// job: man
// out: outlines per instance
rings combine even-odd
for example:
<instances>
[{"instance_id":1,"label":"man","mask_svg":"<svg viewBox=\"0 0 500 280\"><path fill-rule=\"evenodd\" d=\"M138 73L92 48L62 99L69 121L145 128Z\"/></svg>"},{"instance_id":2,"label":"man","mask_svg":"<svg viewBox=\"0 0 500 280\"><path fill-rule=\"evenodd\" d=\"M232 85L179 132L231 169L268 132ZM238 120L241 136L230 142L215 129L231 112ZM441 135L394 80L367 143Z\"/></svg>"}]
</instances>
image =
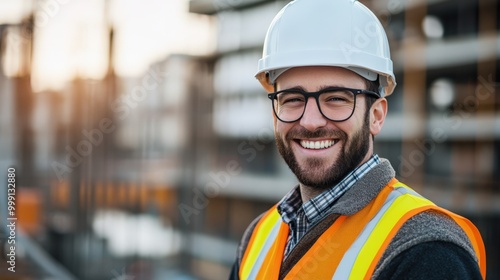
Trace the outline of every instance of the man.
<instances>
[{"instance_id":1,"label":"man","mask_svg":"<svg viewBox=\"0 0 500 280\"><path fill-rule=\"evenodd\" d=\"M242 239L230 279L485 279L485 252L481 236L473 224L461 217L437 206L394 178L395 173L389 162L373 153L374 137L381 131L387 112L387 101L384 97L392 93L396 84L386 35L379 21L365 6L354 0L294 0L281 10L271 24L267 34L257 77L269 94L273 107L275 136L279 152L298 179L299 185L293 189L275 206L252 222Z\"/></svg>"}]
</instances>

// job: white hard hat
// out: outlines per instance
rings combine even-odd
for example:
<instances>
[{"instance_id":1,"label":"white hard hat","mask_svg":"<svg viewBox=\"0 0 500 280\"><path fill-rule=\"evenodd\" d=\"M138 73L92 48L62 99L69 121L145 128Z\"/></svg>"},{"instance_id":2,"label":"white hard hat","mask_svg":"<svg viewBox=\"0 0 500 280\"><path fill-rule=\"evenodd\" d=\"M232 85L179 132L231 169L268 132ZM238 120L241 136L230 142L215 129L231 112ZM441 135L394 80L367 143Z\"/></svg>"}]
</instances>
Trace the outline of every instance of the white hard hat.
<instances>
[{"instance_id":1,"label":"white hard hat","mask_svg":"<svg viewBox=\"0 0 500 280\"><path fill-rule=\"evenodd\" d=\"M268 92L273 92L276 78L290 68L305 66L334 66L346 68L369 80L374 81L378 78L381 86L380 94L385 97L392 93L396 85L387 37L381 24L377 18L366 6L355 0L294 0L287 4L276 16L268 29L263 48L263 57L259 60L257 78Z\"/></svg>"}]
</instances>

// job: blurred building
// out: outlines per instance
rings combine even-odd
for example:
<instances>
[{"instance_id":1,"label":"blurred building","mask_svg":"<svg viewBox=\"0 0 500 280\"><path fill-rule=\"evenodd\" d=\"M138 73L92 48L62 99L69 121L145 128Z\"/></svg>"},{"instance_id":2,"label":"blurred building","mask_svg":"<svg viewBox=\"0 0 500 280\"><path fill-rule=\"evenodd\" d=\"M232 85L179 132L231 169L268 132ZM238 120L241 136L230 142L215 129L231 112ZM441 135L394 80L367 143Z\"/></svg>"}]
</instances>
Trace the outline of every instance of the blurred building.
<instances>
[{"instance_id":1,"label":"blurred building","mask_svg":"<svg viewBox=\"0 0 500 280\"><path fill-rule=\"evenodd\" d=\"M0 38L3 70L18 66L18 72L0 73L1 96L0 143L0 165L5 171L10 167L16 168L16 213L18 231L16 236L17 274L9 272L5 263L9 233L4 224L7 220L7 190L3 187L0 197L2 228L0 232L1 264L0 279L122 279L127 276L137 279L192 279L188 266L184 266L185 253L195 235L181 222L177 205L190 198L190 181L193 177L194 146L211 125L195 122L193 118L211 120L205 108L211 106L212 92L205 87L212 80L212 58L191 57L186 55L174 55L154 64L141 77L117 77L110 61L107 76L101 80L77 78L58 91L31 92L29 50L33 40L32 32L26 35L19 32L32 29L28 21L18 24L0 26ZM25 48L13 53L11 45L18 47L20 34L24 35L21 42ZM112 29L109 33L111 58L113 35ZM0 177L7 183L6 173Z\"/></svg>"}]
</instances>

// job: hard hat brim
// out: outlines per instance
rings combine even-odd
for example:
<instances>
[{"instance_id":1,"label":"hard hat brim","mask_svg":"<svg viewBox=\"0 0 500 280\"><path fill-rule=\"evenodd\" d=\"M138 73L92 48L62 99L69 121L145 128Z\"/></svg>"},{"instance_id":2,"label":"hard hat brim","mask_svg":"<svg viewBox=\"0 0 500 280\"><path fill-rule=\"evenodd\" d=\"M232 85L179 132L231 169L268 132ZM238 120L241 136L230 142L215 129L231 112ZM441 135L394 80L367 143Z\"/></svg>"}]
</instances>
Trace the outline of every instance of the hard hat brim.
<instances>
[{"instance_id":1,"label":"hard hat brim","mask_svg":"<svg viewBox=\"0 0 500 280\"><path fill-rule=\"evenodd\" d=\"M384 89L384 96L390 95L393 91L396 85L395 78L392 73L392 62L390 59L372 55L368 53L354 50L308 50L304 51L299 51L269 55L259 60L259 71L255 76L268 93L274 91L274 80L269 76L269 71L298 67L311 66L330 66L346 68L370 80L370 78L359 73L360 69L364 69L368 72L377 74L381 85ZM369 61L368 65L379 65L377 69L365 67Z\"/></svg>"}]
</instances>

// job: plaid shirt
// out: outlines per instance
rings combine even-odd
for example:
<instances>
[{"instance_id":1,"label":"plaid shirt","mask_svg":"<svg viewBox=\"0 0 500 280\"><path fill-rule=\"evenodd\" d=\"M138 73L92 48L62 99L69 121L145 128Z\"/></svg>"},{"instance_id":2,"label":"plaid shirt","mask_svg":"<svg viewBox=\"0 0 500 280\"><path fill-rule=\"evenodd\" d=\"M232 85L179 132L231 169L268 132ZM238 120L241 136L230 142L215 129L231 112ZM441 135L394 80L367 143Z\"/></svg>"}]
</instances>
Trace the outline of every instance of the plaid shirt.
<instances>
[{"instance_id":1,"label":"plaid shirt","mask_svg":"<svg viewBox=\"0 0 500 280\"><path fill-rule=\"evenodd\" d=\"M327 190L303 204L301 199L300 190L298 186L293 189L279 202L277 209L281 216L284 222L288 224L290 228L289 236L285 251L285 258L309 229L310 226L323 219L329 208L351 187L363 176L367 173L380 162L378 155L374 154L368 161L352 171L340 182L335 186Z\"/></svg>"}]
</instances>

